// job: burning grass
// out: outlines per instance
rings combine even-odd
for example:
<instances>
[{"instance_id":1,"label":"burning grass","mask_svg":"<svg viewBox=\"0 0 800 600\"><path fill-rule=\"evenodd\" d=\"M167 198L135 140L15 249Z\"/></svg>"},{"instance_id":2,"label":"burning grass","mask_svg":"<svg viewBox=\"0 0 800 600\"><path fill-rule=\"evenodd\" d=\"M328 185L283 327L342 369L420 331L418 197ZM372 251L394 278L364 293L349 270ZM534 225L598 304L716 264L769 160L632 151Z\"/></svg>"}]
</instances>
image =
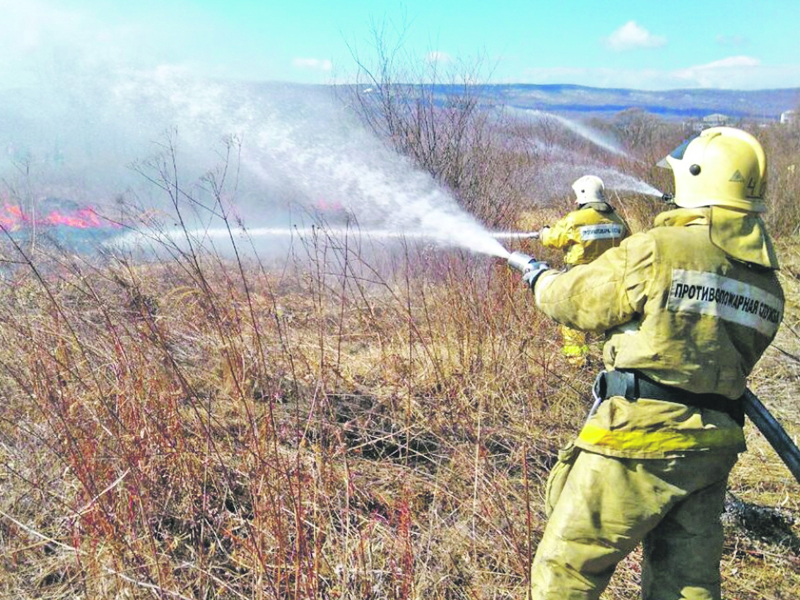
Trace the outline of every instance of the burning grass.
<instances>
[{"instance_id":1,"label":"burning grass","mask_svg":"<svg viewBox=\"0 0 800 600\"><path fill-rule=\"evenodd\" d=\"M279 273L259 265L188 253L149 264L65 256L26 258L0 286L0 488L0 596L20 598L524 598L530 557L543 528L543 483L559 446L575 434L587 408L592 370L577 370L560 359L556 326L542 317L505 267L485 258L408 248L401 263L349 253L340 247L312 246ZM738 598L789 598L798 590L798 488L757 433L748 428L749 450L733 474L724 571L727 593ZM754 377L756 390L796 437L800 421L791 396L797 388L798 356L797 248L786 246L784 279L791 301L786 327ZM621 565L606 598L637 598L638 564L634 556Z\"/></svg>"}]
</instances>

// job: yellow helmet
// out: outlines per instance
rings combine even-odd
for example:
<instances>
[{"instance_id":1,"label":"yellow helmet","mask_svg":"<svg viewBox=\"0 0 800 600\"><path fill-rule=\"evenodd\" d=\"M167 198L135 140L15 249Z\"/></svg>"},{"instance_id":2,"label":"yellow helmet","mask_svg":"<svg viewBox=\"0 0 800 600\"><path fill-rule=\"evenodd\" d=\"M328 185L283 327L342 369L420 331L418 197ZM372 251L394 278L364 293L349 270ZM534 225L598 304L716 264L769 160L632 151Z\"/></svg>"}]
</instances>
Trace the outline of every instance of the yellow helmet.
<instances>
[{"instance_id":1,"label":"yellow helmet","mask_svg":"<svg viewBox=\"0 0 800 600\"><path fill-rule=\"evenodd\" d=\"M766 158L762 146L751 134L739 129L728 127L712 127L687 140L658 164L673 169L675 184L674 203L680 207L693 208L708 206L719 206L759 213L767 210L763 200L766 184Z\"/></svg>"},{"instance_id":2,"label":"yellow helmet","mask_svg":"<svg viewBox=\"0 0 800 600\"><path fill-rule=\"evenodd\" d=\"M576 195L575 203L582 205L591 202L605 202L604 183L599 177L591 175L586 175L581 177L571 185Z\"/></svg>"}]
</instances>

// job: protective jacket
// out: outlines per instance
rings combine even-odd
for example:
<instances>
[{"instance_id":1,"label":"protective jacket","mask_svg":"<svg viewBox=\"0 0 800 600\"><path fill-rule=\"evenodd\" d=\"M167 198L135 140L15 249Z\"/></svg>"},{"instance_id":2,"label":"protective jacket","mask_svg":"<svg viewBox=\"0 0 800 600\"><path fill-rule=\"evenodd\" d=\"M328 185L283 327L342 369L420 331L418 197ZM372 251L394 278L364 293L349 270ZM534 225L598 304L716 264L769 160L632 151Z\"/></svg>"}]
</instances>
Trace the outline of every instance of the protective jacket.
<instances>
[{"instance_id":1,"label":"protective jacket","mask_svg":"<svg viewBox=\"0 0 800 600\"><path fill-rule=\"evenodd\" d=\"M605 332L604 361L607 370L634 370L658 383L699 394L717 394L736 400L744 391L748 374L774 337L783 316L784 296L774 271L778 267L770 241L758 215L719 208L679 209L661 214L652 230L631 236L593 262L564 272L549 271L540 276L534 290L538 307L557 321L577 329ZM603 402L581 431L575 445L604 455L633 458L661 458L693 451L709 450L744 451L743 429L726 413L668 401L614 397Z\"/></svg>"},{"instance_id":2,"label":"protective jacket","mask_svg":"<svg viewBox=\"0 0 800 600\"><path fill-rule=\"evenodd\" d=\"M585 264L594 260L610 248L618 246L623 239L629 235L629 229L624 221L607 202L589 202L564 216L551 227L544 228L540 234L540 240L543 245L548 247L564 249L565 253L564 260L567 265Z\"/></svg>"}]
</instances>

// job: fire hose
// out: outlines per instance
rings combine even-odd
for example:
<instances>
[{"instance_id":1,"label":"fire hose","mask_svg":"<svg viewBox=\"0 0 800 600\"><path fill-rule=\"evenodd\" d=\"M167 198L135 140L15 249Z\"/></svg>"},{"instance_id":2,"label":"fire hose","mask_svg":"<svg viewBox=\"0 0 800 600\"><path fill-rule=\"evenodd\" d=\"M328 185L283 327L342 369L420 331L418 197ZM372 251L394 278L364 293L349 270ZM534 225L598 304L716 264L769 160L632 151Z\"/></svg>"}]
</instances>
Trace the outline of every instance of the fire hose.
<instances>
[{"instance_id":1,"label":"fire hose","mask_svg":"<svg viewBox=\"0 0 800 600\"><path fill-rule=\"evenodd\" d=\"M796 480L800 483L800 450L781 425L753 392L747 389L742 398L745 413L767 440L786 465Z\"/></svg>"},{"instance_id":2,"label":"fire hose","mask_svg":"<svg viewBox=\"0 0 800 600\"><path fill-rule=\"evenodd\" d=\"M770 444L800 484L800 450L782 426L753 392L747 389L742 397L744 411L747 416ZM532 268L535 258L521 252L512 252L508 259L509 266L524 274Z\"/></svg>"}]
</instances>

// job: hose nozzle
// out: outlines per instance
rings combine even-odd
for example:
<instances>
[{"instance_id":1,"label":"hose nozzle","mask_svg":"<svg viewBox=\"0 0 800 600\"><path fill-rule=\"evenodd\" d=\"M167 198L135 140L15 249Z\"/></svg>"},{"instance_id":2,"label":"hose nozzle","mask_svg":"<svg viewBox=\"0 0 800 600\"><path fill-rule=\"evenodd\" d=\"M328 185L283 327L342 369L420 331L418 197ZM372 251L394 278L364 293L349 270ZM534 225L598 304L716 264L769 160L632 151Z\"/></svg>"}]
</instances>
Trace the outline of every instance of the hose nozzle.
<instances>
[{"instance_id":1,"label":"hose nozzle","mask_svg":"<svg viewBox=\"0 0 800 600\"><path fill-rule=\"evenodd\" d=\"M533 268L532 263L536 262L535 258L522 252L516 251L511 254L507 260L510 267L516 270L522 274L524 274Z\"/></svg>"}]
</instances>

